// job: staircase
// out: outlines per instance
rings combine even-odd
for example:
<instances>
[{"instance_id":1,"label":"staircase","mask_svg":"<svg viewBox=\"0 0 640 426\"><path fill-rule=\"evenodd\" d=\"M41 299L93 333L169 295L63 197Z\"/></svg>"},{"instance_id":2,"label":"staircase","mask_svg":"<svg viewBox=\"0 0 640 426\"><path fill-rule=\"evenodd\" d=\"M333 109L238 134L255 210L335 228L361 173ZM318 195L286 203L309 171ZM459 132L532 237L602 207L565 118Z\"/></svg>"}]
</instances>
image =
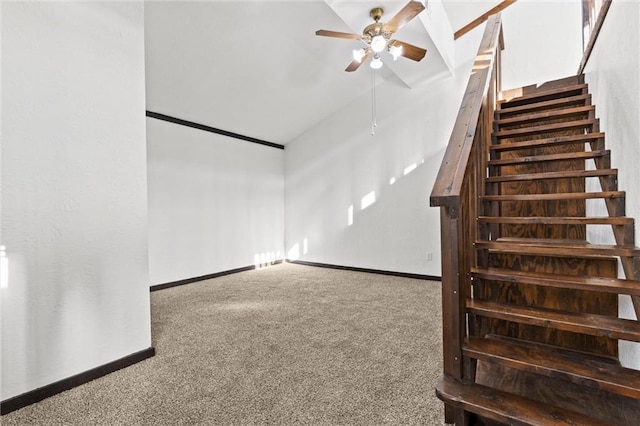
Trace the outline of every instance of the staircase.
<instances>
[{"instance_id":1,"label":"staircase","mask_svg":"<svg viewBox=\"0 0 640 426\"><path fill-rule=\"evenodd\" d=\"M618 355L618 341L640 342L640 321L618 318L619 295L633 300L637 318L640 311L640 250L635 243L633 218L625 217L625 193L617 188L617 170L611 168L610 156L583 76L577 76L502 93L505 100L485 99L476 117L464 118L465 140L466 148L448 148L437 182L432 193L432 205L440 205L443 252L451 255L443 263L444 372L436 386L436 395L445 402L446 422L455 424L576 425L640 425L640 371L621 366ZM613 245L590 244L587 238L589 227L611 228ZM488 24L487 44L499 39L499 17ZM453 178L450 163L461 164L464 157L463 177ZM608 216L587 215L599 202ZM470 79L468 94L478 93ZM462 114L470 107L463 102ZM484 77L491 85L491 74Z\"/></svg>"}]
</instances>

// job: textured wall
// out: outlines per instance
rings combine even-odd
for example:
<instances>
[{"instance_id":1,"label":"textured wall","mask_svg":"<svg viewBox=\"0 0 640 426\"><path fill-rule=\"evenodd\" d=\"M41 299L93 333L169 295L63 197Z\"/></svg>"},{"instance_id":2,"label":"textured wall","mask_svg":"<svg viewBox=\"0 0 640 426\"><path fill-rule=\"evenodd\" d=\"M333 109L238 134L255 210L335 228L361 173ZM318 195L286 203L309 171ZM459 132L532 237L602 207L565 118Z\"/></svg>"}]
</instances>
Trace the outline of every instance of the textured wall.
<instances>
[{"instance_id":1,"label":"textured wall","mask_svg":"<svg viewBox=\"0 0 640 426\"><path fill-rule=\"evenodd\" d=\"M370 132L371 96L367 94L289 144L285 152L286 198L286 241L288 257L315 262L418 274L440 275L440 244L439 209L429 207L429 195L450 135L472 64L468 61L454 76L413 90L387 83L377 87L377 108L378 124L374 137Z\"/></svg>"},{"instance_id":2,"label":"textured wall","mask_svg":"<svg viewBox=\"0 0 640 426\"><path fill-rule=\"evenodd\" d=\"M144 349L151 346L148 285L144 91L144 35L142 2L129 1L120 3L2 2L2 243L6 248L10 278L1 292L2 314L2 400L29 391Z\"/></svg>"},{"instance_id":3,"label":"textured wall","mask_svg":"<svg viewBox=\"0 0 640 426\"><path fill-rule=\"evenodd\" d=\"M576 73L582 54L581 2L573 0L551 1L529 0L519 0L502 12L505 47L502 58L502 87L506 89L515 88L570 76Z\"/></svg>"},{"instance_id":4,"label":"textured wall","mask_svg":"<svg viewBox=\"0 0 640 426\"><path fill-rule=\"evenodd\" d=\"M640 60L638 54L640 50L640 2L613 1L599 36L585 69L585 76L596 107L596 115L600 120L601 128L606 134L606 145L612 152L612 168L619 168L618 185L620 190L626 191L626 214L636 219L635 236L636 245L640 245L640 175L638 168L640 161ZM634 345L626 342L621 344L621 358L625 364L640 369L640 345ZM614 243L611 229L604 227L590 227L588 237L592 243ZM629 298L622 296L620 306L621 316L631 318L635 317ZM590 214L597 216L606 216L607 212L604 203L590 203ZM591 186L590 190L598 190L599 185Z\"/></svg>"},{"instance_id":5,"label":"textured wall","mask_svg":"<svg viewBox=\"0 0 640 426\"><path fill-rule=\"evenodd\" d=\"M252 265L264 259L282 258L284 253L284 197L283 150L260 145L154 119L148 117L149 249L150 281L152 285L176 281Z\"/></svg>"}]
</instances>

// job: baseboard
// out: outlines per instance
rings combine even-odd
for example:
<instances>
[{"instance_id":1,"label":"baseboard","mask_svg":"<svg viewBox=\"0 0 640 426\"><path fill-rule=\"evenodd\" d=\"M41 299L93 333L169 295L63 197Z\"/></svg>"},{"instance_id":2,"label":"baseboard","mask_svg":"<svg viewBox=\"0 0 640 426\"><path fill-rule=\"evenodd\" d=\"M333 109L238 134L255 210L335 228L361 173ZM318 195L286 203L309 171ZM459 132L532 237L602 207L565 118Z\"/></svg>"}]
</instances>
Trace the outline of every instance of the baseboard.
<instances>
[{"instance_id":1,"label":"baseboard","mask_svg":"<svg viewBox=\"0 0 640 426\"><path fill-rule=\"evenodd\" d=\"M416 279L435 281L442 281L441 277L437 276L391 271L373 269L356 267L337 265L313 262L298 260L287 260L289 263L333 269L370 273L393 276Z\"/></svg>"},{"instance_id":2,"label":"baseboard","mask_svg":"<svg viewBox=\"0 0 640 426\"><path fill-rule=\"evenodd\" d=\"M0 402L0 415L4 415L38 402L62 392L66 391L137 363L155 355L155 350L152 346L148 348L84 372L16 396L7 399Z\"/></svg>"},{"instance_id":3,"label":"baseboard","mask_svg":"<svg viewBox=\"0 0 640 426\"><path fill-rule=\"evenodd\" d=\"M161 284L153 285L149 288L151 292L155 291L202 281L220 277L237 273L253 270L257 268L254 264L250 266L247 266L233 269L210 274L176 281ZM282 263L282 260L276 260L270 264L278 264Z\"/></svg>"}]
</instances>

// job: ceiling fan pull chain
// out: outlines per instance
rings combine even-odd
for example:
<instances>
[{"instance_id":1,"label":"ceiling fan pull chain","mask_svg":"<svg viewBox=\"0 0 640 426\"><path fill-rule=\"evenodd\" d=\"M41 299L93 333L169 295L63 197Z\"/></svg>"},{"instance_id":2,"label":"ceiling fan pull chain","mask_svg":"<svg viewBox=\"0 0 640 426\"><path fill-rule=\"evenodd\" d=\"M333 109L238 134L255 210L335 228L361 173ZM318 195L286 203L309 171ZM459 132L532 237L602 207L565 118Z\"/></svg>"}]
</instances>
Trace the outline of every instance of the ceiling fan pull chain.
<instances>
[{"instance_id":1,"label":"ceiling fan pull chain","mask_svg":"<svg viewBox=\"0 0 640 426\"><path fill-rule=\"evenodd\" d=\"M377 127L376 112L376 96L375 89L376 91L375 82L375 74L376 70L372 68L371 81L372 87L371 92L372 96L371 103L371 112L372 116L371 123L371 134L375 136L375 128Z\"/></svg>"}]
</instances>

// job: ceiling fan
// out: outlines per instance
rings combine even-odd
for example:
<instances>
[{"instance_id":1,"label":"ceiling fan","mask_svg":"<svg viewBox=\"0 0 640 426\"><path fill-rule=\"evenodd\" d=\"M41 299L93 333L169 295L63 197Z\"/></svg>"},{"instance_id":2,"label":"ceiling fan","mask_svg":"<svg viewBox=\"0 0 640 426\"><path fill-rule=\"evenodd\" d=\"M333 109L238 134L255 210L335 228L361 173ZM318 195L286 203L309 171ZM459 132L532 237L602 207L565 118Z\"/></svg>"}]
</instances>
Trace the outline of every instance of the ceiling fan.
<instances>
[{"instance_id":1,"label":"ceiling fan","mask_svg":"<svg viewBox=\"0 0 640 426\"><path fill-rule=\"evenodd\" d=\"M369 15L374 19L373 23L364 28L362 35L357 34L323 30L316 31L316 35L330 37L358 40L364 41L366 47L353 51L353 60L344 71L351 72L356 71L368 57L374 54L369 66L374 69L379 69L383 65L380 55L385 49L393 56L394 60L401 56L418 62L426 55L426 50L405 42L391 38L394 33L425 9L424 5L418 1L409 1L399 12L386 23L380 21L384 12L381 7L372 8Z\"/></svg>"}]
</instances>

